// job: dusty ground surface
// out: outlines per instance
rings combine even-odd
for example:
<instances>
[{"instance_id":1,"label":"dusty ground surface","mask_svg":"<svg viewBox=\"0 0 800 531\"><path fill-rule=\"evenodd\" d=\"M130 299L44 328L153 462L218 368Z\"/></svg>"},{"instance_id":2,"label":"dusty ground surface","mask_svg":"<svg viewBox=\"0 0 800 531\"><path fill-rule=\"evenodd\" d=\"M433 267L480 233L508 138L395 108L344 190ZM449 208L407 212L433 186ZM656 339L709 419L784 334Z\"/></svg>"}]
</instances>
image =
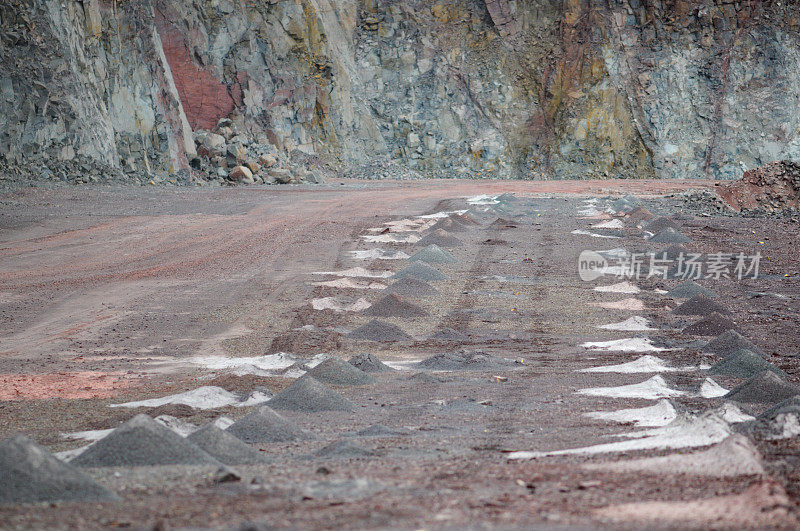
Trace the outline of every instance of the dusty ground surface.
<instances>
[{"instance_id":1,"label":"dusty ground surface","mask_svg":"<svg viewBox=\"0 0 800 531\"><path fill-rule=\"evenodd\" d=\"M433 381L411 379L409 369L379 375L376 385L335 389L358 406L356 413L286 413L293 421L319 435L313 442L260 445L270 464L240 468L242 482L214 485L209 470L169 467L90 471L91 475L122 496L123 502L106 504L65 503L0 507L0 526L20 528L130 526L235 527L247 521L280 527L399 527L408 528L542 526L598 527L796 527L798 522L800 463L797 439L758 443L768 474L720 479L679 474L619 473L586 468L582 465L670 453L658 450L509 461L509 451L549 451L606 442L633 426L589 419L583 412L650 406L653 401L575 395L580 388L637 383L653 374L575 373L581 368L630 361L640 353L588 353L579 343L629 337L634 334L595 328L641 314L663 329L650 336L688 342L674 327L683 324L668 312L676 303L652 290L673 287L675 280L642 280L644 312L605 310L587 303L619 300L630 296L597 292L577 277L577 259L581 250L646 247L641 237L630 232L617 240L570 234L595 222L578 214L584 198L632 193L645 199L651 211L676 215L693 252L762 252L761 278L706 283L718 293L742 331L797 383L800 379L798 360L800 278L797 246L800 226L787 220L703 216L662 195L704 185L678 181L485 182L466 181L344 182L317 187L237 188L218 190L69 188L27 189L3 196L0 221L0 438L22 431L55 452L79 446L60 437L60 433L113 427L137 413L169 414L199 425L221 415L241 417L249 408L109 408L108 404L161 396L210 384L245 393L260 384L276 391L292 383L289 378L240 376L203 369L186 361L199 355L253 356L271 352L276 336L292 337L302 325L353 329L369 319L349 312L312 311L311 298L337 295L362 296L375 303L381 293L314 286L315 272L362 267L399 270L406 261L355 261L346 251L379 247L414 252L414 245L365 244L361 236L389 221L463 207L467 196L512 192L523 200L511 213L488 213L480 226L457 235L466 245L449 250L460 262L439 267L450 279L435 283L438 296L418 301L429 317L390 320L417 338L411 343L387 344L340 339L300 354L327 352L345 358L368 351L389 362L412 361L457 348L478 349L523 363L499 370L436 373ZM375 423L412 430L408 436L353 439L376 454L366 459L313 458L316 449ZM676 366L715 361L692 348L658 354ZM674 388L695 390L707 375L698 371L664 374ZM436 344L424 338L444 327L452 327L470 338L459 345ZM719 405L722 400L679 397L675 401L696 412ZM498 214L512 222L488 227ZM739 381L715 377L728 390Z\"/></svg>"}]
</instances>

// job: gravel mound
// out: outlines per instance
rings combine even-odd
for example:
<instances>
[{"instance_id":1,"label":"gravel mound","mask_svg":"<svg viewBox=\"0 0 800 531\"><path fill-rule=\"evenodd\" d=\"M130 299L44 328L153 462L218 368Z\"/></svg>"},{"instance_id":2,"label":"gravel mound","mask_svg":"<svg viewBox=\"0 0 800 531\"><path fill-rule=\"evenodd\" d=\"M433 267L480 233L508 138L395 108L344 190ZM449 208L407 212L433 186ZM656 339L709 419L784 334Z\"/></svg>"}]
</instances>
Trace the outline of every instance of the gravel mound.
<instances>
[{"instance_id":1,"label":"gravel mound","mask_svg":"<svg viewBox=\"0 0 800 531\"><path fill-rule=\"evenodd\" d=\"M702 295L697 295L675 308L672 313L676 315L698 315L705 316L715 312L722 314L729 314L730 312L726 308Z\"/></svg>"},{"instance_id":2,"label":"gravel mound","mask_svg":"<svg viewBox=\"0 0 800 531\"><path fill-rule=\"evenodd\" d=\"M680 228L674 220L668 217L663 216L659 216L652 220L643 227L643 229L654 234L656 234L668 228L672 228L676 231L680 231Z\"/></svg>"},{"instance_id":3,"label":"gravel mound","mask_svg":"<svg viewBox=\"0 0 800 531\"><path fill-rule=\"evenodd\" d=\"M306 431L301 429L269 407L263 406L247 415L227 428L226 431L239 439L248 443L263 443L284 442L314 439L313 435Z\"/></svg>"},{"instance_id":4,"label":"gravel mound","mask_svg":"<svg viewBox=\"0 0 800 531\"><path fill-rule=\"evenodd\" d=\"M388 286L383 292L385 294L395 294L404 297L426 297L438 295L438 291L425 281L412 277L405 277Z\"/></svg>"},{"instance_id":5,"label":"gravel mound","mask_svg":"<svg viewBox=\"0 0 800 531\"><path fill-rule=\"evenodd\" d=\"M466 227L480 225L480 223L473 218L467 213L463 214L456 214L451 216L451 219L463 223Z\"/></svg>"},{"instance_id":6,"label":"gravel mound","mask_svg":"<svg viewBox=\"0 0 800 531\"><path fill-rule=\"evenodd\" d=\"M461 240L441 229L438 229L433 231L421 239L416 245L420 247L434 244L440 247L447 248L459 247L465 245Z\"/></svg>"},{"instance_id":7,"label":"gravel mound","mask_svg":"<svg viewBox=\"0 0 800 531\"><path fill-rule=\"evenodd\" d=\"M210 455L226 465L241 465L267 462L266 458L259 452L248 445L228 431L223 431L213 424L209 424L204 427L190 434L187 439Z\"/></svg>"},{"instance_id":8,"label":"gravel mound","mask_svg":"<svg viewBox=\"0 0 800 531\"><path fill-rule=\"evenodd\" d=\"M351 358L348 362L365 373L376 372L390 372L395 370L385 364L376 356L370 353L361 353Z\"/></svg>"},{"instance_id":9,"label":"gravel mound","mask_svg":"<svg viewBox=\"0 0 800 531\"><path fill-rule=\"evenodd\" d=\"M48 502L57 501L85 501L89 502L114 501L119 499L114 493L92 480L70 464L64 463L25 436L18 434L0 442L0 504Z\"/></svg>"},{"instance_id":10,"label":"gravel mound","mask_svg":"<svg viewBox=\"0 0 800 531\"><path fill-rule=\"evenodd\" d=\"M404 299L396 294L389 294L378 301L369 308L363 311L364 314L375 317L399 317L406 318L427 316L428 312L416 305Z\"/></svg>"},{"instance_id":11,"label":"gravel mound","mask_svg":"<svg viewBox=\"0 0 800 531\"><path fill-rule=\"evenodd\" d=\"M435 375L423 371L421 372L417 372L411 375L407 379L408 381L419 384L439 384L444 382L445 380Z\"/></svg>"},{"instance_id":12,"label":"gravel mound","mask_svg":"<svg viewBox=\"0 0 800 531\"><path fill-rule=\"evenodd\" d=\"M463 349L453 352L439 353L418 363L417 366L424 369L433 370L443 370L447 371L460 370L482 370L506 368L514 365L514 363L505 359L497 357L481 351L477 351Z\"/></svg>"},{"instance_id":13,"label":"gravel mound","mask_svg":"<svg viewBox=\"0 0 800 531\"><path fill-rule=\"evenodd\" d=\"M662 251L655 253L657 258L661 258L665 256L668 260L677 261L682 254L686 258L691 252L684 246L680 244L674 244L669 246Z\"/></svg>"},{"instance_id":14,"label":"gravel mound","mask_svg":"<svg viewBox=\"0 0 800 531\"><path fill-rule=\"evenodd\" d=\"M702 351L719 355L724 357L734 353L740 350L748 350L763 356L764 352L742 335L734 330L728 330L718 336L703 347Z\"/></svg>"},{"instance_id":15,"label":"gravel mound","mask_svg":"<svg viewBox=\"0 0 800 531\"><path fill-rule=\"evenodd\" d=\"M461 342L470 340L468 336L452 328L448 327L438 331L432 335L431 335L429 339L438 341L457 342Z\"/></svg>"},{"instance_id":16,"label":"gravel mound","mask_svg":"<svg viewBox=\"0 0 800 531\"><path fill-rule=\"evenodd\" d=\"M704 287L692 280L688 280L680 283L671 290L667 292L666 296L675 299L690 299L698 295L702 295L707 298L715 298L719 297L716 293Z\"/></svg>"},{"instance_id":17,"label":"gravel mound","mask_svg":"<svg viewBox=\"0 0 800 531\"><path fill-rule=\"evenodd\" d=\"M351 411L355 409L353 404L309 375L304 375L287 388L280 392L266 404L276 410L286 410L308 412L341 411Z\"/></svg>"},{"instance_id":18,"label":"gravel mound","mask_svg":"<svg viewBox=\"0 0 800 531\"><path fill-rule=\"evenodd\" d=\"M468 228L466 222L458 218L447 217L440 220L430 227L428 231L433 232L437 230L443 230L449 232L466 232Z\"/></svg>"},{"instance_id":19,"label":"gravel mound","mask_svg":"<svg viewBox=\"0 0 800 531\"><path fill-rule=\"evenodd\" d=\"M758 418L759 419L771 420L776 418L780 414L794 414L800 416L800 395L797 395L790 398L779 403L763 412Z\"/></svg>"},{"instance_id":20,"label":"gravel mound","mask_svg":"<svg viewBox=\"0 0 800 531\"><path fill-rule=\"evenodd\" d=\"M409 436L413 434L413 431L403 428L392 428L378 424L373 425L354 433L353 436L362 437L390 437Z\"/></svg>"},{"instance_id":21,"label":"gravel mound","mask_svg":"<svg viewBox=\"0 0 800 531\"><path fill-rule=\"evenodd\" d=\"M349 333L347 337L351 339L356 339L381 342L410 341L414 339L396 325L375 319L368 323L357 328Z\"/></svg>"},{"instance_id":22,"label":"gravel mound","mask_svg":"<svg viewBox=\"0 0 800 531\"><path fill-rule=\"evenodd\" d=\"M722 398L747 403L761 403L774 404L788 399L800 394L800 388L783 379L772 371L764 371L752 377L733 389Z\"/></svg>"},{"instance_id":23,"label":"gravel mound","mask_svg":"<svg viewBox=\"0 0 800 531\"><path fill-rule=\"evenodd\" d=\"M192 443L146 415L140 414L118 427L108 435L94 443L70 462L74 465L88 467L124 467L170 465L208 465L221 466L220 462Z\"/></svg>"},{"instance_id":24,"label":"gravel mound","mask_svg":"<svg viewBox=\"0 0 800 531\"><path fill-rule=\"evenodd\" d=\"M412 262L418 262L441 264L457 263L457 260L452 255L435 244L431 244L410 257L408 260Z\"/></svg>"},{"instance_id":25,"label":"gravel mound","mask_svg":"<svg viewBox=\"0 0 800 531\"><path fill-rule=\"evenodd\" d=\"M366 385L375 383L375 379L346 361L336 357L331 357L316 366L306 373L318 381L327 384L343 386L351 386Z\"/></svg>"},{"instance_id":26,"label":"gravel mound","mask_svg":"<svg viewBox=\"0 0 800 531\"><path fill-rule=\"evenodd\" d=\"M645 207L641 206L637 206L626 215L629 219L636 222L643 221L648 221L652 219L654 215L650 210Z\"/></svg>"},{"instance_id":27,"label":"gravel mound","mask_svg":"<svg viewBox=\"0 0 800 531\"><path fill-rule=\"evenodd\" d=\"M754 435L758 438L763 439L780 439L797 437L800 433L800 395L798 395L783 401L768 409L760 415L753 421L743 424L740 429L744 432L750 435Z\"/></svg>"},{"instance_id":28,"label":"gravel mound","mask_svg":"<svg viewBox=\"0 0 800 531\"><path fill-rule=\"evenodd\" d=\"M412 264L393 275L389 278L396 279L412 278L428 282L433 281L447 280L446 276L433 267L423 262L413 262Z\"/></svg>"},{"instance_id":29,"label":"gravel mound","mask_svg":"<svg viewBox=\"0 0 800 531\"><path fill-rule=\"evenodd\" d=\"M690 335L707 336L715 336L729 330L735 329L737 326L734 322L726 318L716 311L707 317L683 329L682 333Z\"/></svg>"},{"instance_id":30,"label":"gravel mound","mask_svg":"<svg viewBox=\"0 0 800 531\"><path fill-rule=\"evenodd\" d=\"M339 440L328 445L317 451L315 455L319 457L338 458L351 458L368 457L376 455L373 451L364 448L348 440Z\"/></svg>"},{"instance_id":31,"label":"gravel mound","mask_svg":"<svg viewBox=\"0 0 800 531\"><path fill-rule=\"evenodd\" d=\"M508 193L503 193L495 198L495 200L500 202L512 204L521 201L514 194Z\"/></svg>"},{"instance_id":32,"label":"gravel mound","mask_svg":"<svg viewBox=\"0 0 800 531\"><path fill-rule=\"evenodd\" d=\"M517 225L513 222L509 220L502 218L498 218L488 225L489 230L505 230L510 229L517 228Z\"/></svg>"},{"instance_id":33,"label":"gravel mound","mask_svg":"<svg viewBox=\"0 0 800 531\"><path fill-rule=\"evenodd\" d=\"M717 363L708 369L709 373L727 375L742 378L749 378L764 371L770 371L774 372L785 379L787 375L777 367L764 359L756 353L748 350L740 350L727 356Z\"/></svg>"},{"instance_id":34,"label":"gravel mound","mask_svg":"<svg viewBox=\"0 0 800 531\"><path fill-rule=\"evenodd\" d=\"M648 241L658 243L686 243L693 241L689 237L672 228L666 228L651 237Z\"/></svg>"}]
</instances>

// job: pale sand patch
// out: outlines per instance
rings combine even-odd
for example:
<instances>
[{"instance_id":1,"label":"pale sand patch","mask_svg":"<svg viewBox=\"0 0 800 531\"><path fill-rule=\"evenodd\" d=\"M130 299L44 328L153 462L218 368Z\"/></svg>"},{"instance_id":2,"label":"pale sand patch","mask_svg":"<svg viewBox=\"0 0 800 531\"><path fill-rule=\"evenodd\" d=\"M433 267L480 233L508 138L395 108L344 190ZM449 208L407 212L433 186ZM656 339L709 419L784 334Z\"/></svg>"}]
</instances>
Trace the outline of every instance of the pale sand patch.
<instances>
[{"instance_id":1,"label":"pale sand patch","mask_svg":"<svg viewBox=\"0 0 800 531\"><path fill-rule=\"evenodd\" d=\"M619 472L643 472L662 475L667 474L682 474L713 477L734 477L742 475L760 475L764 474L760 453L748 438L739 434L735 434L706 450L688 454L674 454L665 456L618 461L611 463L586 464L581 467L590 470L601 470Z\"/></svg>"},{"instance_id":2,"label":"pale sand patch","mask_svg":"<svg viewBox=\"0 0 800 531\"><path fill-rule=\"evenodd\" d=\"M620 237L618 236L598 234L580 229L577 229L571 232L571 234L576 235L584 235L597 238L614 239L620 239Z\"/></svg>"},{"instance_id":3,"label":"pale sand patch","mask_svg":"<svg viewBox=\"0 0 800 531\"><path fill-rule=\"evenodd\" d=\"M222 388L215 386L203 386L196 389L164 397L124 403L118 404L109 404L109 407L123 407L127 408L150 407L157 407L169 404L175 404L186 405L198 409L212 409L236 404L241 401L238 396Z\"/></svg>"},{"instance_id":4,"label":"pale sand patch","mask_svg":"<svg viewBox=\"0 0 800 531\"><path fill-rule=\"evenodd\" d=\"M700 396L704 398L714 398L722 396L728 393L729 391L721 386L711 378L706 378L701 385L700 392Z\"/></svg>"},{"instance_id":5,"label":"pale sand patch","mask_svg":"<svg viewBox=\"0 0 800 531\"><path fill-rule=\"evenodd\" d=\"M597 328L609 330L626 331L645 331L656 330L656 328L651 327L648 319L640 316L634 316L620 322L603 325L599 325Z\"/></svg>"},{"instance_id":6,"label":"pale sand patch","mask_svg":"<svg viewBox=\"0 0 800 531\"><path fill-rule=\"evenodd\" d=\"M401 251L387 250L376 248L377 249L363 250L359 250L349 251L349 253L354 259L367 260L381 259L388 260L397 260L409 258L409 255Z\"/></svg>"},{"instance_id":7,"label":"pale sand patch","mask_svg":"<svg viewBox=\"0 0 800 531\"><path fill-rule=\"evenodd\" d=\"M585 413L584 416L598 420L610 421L622 423L632 423L637 427L659 427L664 426L672 422L677 417L677 413L674 407L668 399L661 399L655 405L639 408L624 409L615 411L598 411Z\"/></svg>"},{"instance_id":8,"label":"pale sand patch","mask_svg":"<svg viewBox=\"0 0 800 531\"><path fill-rule=\"evenodd\" d=\"M595 225L591 225L595 228L616 229L620 229L625 227L624 223L619 219L614 219Z\"/></svg>"},{"instance_id":9,"label":"pale sand patch","mask_svg":"<svg viewBox=\"0 0 800 531\"><path fill-rule=\"evenodd\" d=\"M337 271L329 271L315 272L312 274L323 275L333 275L345 277L381 278L388 278L394 273L388 270L382 271L374 271L368 270L362 267L355 267L349 269Z\"/></svg>"},{"instance_id":10,"label":"pale sand patch","mask_svg":"<svg viewBox=\"0 0 800 531\"><path fill-rule=\"evenodd\" d=\"M349 300L342 300L336 297L313 298L311 302L313 310L332 310L338 312L357 312L368 308L372 305L364 298L359 298L353 301Z\"/></svg>"},{"instance_id":11,"label":"pale sand patch","mask_svg":"<svg viewBox=\"0 0 800 531\"><path fill-rule=\"evenodd\" d=\"M630 294L635 294L641 291L639 287L627 281L623 281L618 283L606 286L598 286L594 288L593 287L594 291L603 292L613 293Z\"/></svg>"},{"instance_id":12,"label":"pale sand patch","mask_svg":"<svg viewBox=\"0 0 800 531\"><path fill-rule=\"evenodd\" d=\"M342 278L328 281L313 282L312 284L316 286L322 286L335 288L354 289L376 289L380 290L385 289L387 285L377 282L359 280L355 280L351 278Z\"/></svg>"},{"instance_id":13,"label":"pale sand patch","mask_svg":"<svg viewBox=\"0 0 800 531\"><path fill-rule=\"evenodd\" d=\"M641 373L653 373L696 370L698 367L672 367L662 359L655 356L645 355L633 361L615 365L610 365L580 369L575 372L604 373L620 373L624 374Z\"/></svg>"},{"instance_id":14,"label":"pale sand patch","mask_svg":"<svg viewBox=\"0 0 800 531\"><path fill-rule=\"evenodd\" d=\"M590 350L629 352L658 352L670 350L668 349L654 346L648 338L634 338L636 337L597 342L586 342L579 345Z\"/></svg>"},{"instance_id":15,"label":"pale sand patch","mask_svg":"<svg viewBox=\"0 0 800 531\"><path fill-rule=\"evenodd\" d=\"M615 398L629 398L656 399L683 396L684 392L670 388L659 374L649 379L639 383L612 387L601 387L580 389L575 393L590 396L599 396Z\"/></svg>"},{"instance_id":16,"label":"pale sand patch","mask_svg":"<svg viewBox=\"0 0 800 531\"><path fill-rule=\"evenodd\" d=\"M707 446L720 442L730 435L730 425L712 411L698 416L689 415L679 416L676 420L665 426L642 431L618 435L622 437L636 437L635 439L571 449L552 451L527 451L513 452L508 455L509 459L534 459L549 456L577 454L582 455L656 449L674 449Z\"/></svg>"},{"instance_id":17,"label":"pale sand patch","mask_svg":"<svg viewBox=\"0 0 800 531\"><path fill-rule=\"evenodd\" d=\"M360 236L367 242L372 243L415 243L422 238L416 234L404 234L404 235L392 233L384 233L386 234L370 235L364 235Z\"/></svg>"},{"instance_id":18,"label":"pale sand patch","mask_svg":"<svg viewBox=\"0 0 800 531\"><path fill-rule=\"evenodd\" d=\"M634 298L627 298L618 301L590 303L590 305L606 309L618 310L637 311L641 311L645 310L645 305L641 300Z\"/></svg>"}]
</instances>

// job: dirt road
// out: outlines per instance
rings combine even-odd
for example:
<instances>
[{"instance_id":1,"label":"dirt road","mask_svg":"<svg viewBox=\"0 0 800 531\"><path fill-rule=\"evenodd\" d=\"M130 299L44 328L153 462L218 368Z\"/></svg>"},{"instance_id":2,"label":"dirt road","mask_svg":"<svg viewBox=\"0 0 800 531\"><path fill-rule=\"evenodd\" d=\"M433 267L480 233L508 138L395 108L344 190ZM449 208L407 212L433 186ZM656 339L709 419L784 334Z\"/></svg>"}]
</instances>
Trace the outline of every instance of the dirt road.
<instances>
[{"instance_id":1,"label":"dirt road","mask_svg":"<svg viewBox=\"0 0 800 531\"><path fill-rule=\"evenodd\" d=\"M107 525L234 526L246 521L298 527L429 527L565 525L586 526L796 526L798 475L797 442L758 443L766 472L725 477L620 470L609 466L634 457L669 455L665 447L512 460L515 451L550 452L612 442L636 427L587 417L586 413L651 407L654 399L607 397L578 393L584 389L630 385L661 376L679 410L699 414L727 403L698 392L707 375L696 367L715 362L679 331L686 324L668 313L676 304L662 295L678 281L645 279L636 294L598 292L577 277L580 251L647 246L639 234L627 228L611 239L572 233L603 221L590 215L585 197L628 194L641 196L652 211L675 215L694 252L761 252L768 257L759 280L725 279L706 285L718 292L740 327L796 384L800 371L792 350L799 334L797 251L783 243L799 236L797 225L785 221L696 216L661 195L714 183L666 181L496 182L455 181L343 182L317 187L240 188L204 190L71 188L21 191L4 197L0 223L0 361L1 437L23 431L53 451L77 447L61 433L112 428L139 412L168 415L198 425L223 415L240 418L249 408L109 408L109 404L159 397L211 384L245 395L258 385L277 393L293 379L216 370L197 361L216 357L249 358L292 348L299 359L326 352L345 359L367 351L402 370L378 375L377 385L335 389L357 406L356 413L288 413L292 421L318 435L314 441L261 445L271 464L241 468L242 482L214 485L207 470L93 469L91 475L123 497L122 502L100 506L64 502L33 513L28 506L0 507L0 521L8 526ZM457 236L464 244L448 249L459 262L438 267L449 279L434 283L438 294L414 301L428 313L425 317L387 319L416 338L408 344L351 341L343 334L371 320L358 312L313 311L310 301L330 297L378 301L381 291L315 285L340 276L315 274L358 267L395 272L408 264L403 260L357 260L348 251L378 248L417 252L415 244L369 243L364 236L381 235L389 222L468 207L465 197L508 192L521 200L503 212L490 205L473 206L478 224ZM681 371L578 372L587 368L628 362L650 352L593 352L580 345L648 334L604 330L597 327L639 315L651 321L663 351L654 351L671 367L694 367ZM509 365L465 371L417 372L411 365L436 353L475 350L508 360ZM312 457L315 451L339 439L354 440L372 454L353 459ZM404 435L352 438L346 436L375 424L409 431ZM465 335L459 341L433 342L428 336L447 327ZM605 309L597 305L637 298L642 310ZM738 380L715 376L715 383L729 390ZM746 406L742 413L759 414L764 406ZM777 292L781 297L750 295Z\"/></svg>"}]
</instances>

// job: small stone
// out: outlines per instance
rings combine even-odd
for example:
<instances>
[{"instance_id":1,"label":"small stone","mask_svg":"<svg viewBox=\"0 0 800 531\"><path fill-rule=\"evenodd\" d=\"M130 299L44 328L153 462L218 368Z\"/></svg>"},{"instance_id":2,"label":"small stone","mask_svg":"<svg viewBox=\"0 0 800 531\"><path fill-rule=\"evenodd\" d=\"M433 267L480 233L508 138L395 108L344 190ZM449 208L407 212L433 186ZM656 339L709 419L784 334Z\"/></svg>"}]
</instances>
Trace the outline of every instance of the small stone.
<instances>
[{"instance_id":1,"label":"small stone","mask_svg":"<svg viewBox=\"0 0 800 531\"><path fill-rule=\"evenodd\" d=\"M415 148L420 146L420 138L416 133L412 132L407 135L406 143L409 148Z\"/></svg>"},{"instance_id":2,"label":"small stone","mask_svg":"<svg viewBox=\"0 0 800 531\"><path fill-rule=\"evenodd\" d=\"M255 174L259 171L260 167L260 166L257 162L251 161L246 164L246 166L250 169L253 174Z\"/></svg>"},{"instance_id":3,"label":"small stone","mask_svg":"<svg viewBox=\"0 0 800 531\"><path fill-rule=\"evenodd\" d=\"M223 466L218 468L214 475L213 481L217 484L231 482L237 482L241 480L241 476L238 472L231 468L226 466Z\"/></svg>"}]
</instances>

